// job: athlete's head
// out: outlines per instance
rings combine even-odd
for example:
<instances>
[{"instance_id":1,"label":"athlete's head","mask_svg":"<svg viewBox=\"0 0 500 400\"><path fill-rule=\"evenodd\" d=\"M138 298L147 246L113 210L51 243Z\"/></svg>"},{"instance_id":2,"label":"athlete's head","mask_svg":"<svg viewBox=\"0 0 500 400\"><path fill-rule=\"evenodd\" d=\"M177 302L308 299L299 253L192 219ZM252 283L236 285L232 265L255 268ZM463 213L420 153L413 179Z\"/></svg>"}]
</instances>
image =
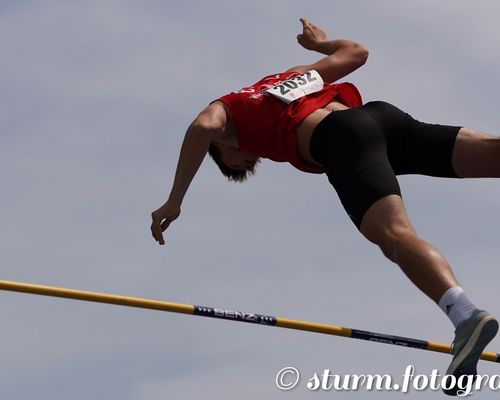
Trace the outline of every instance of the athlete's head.
<instances>
[{"instance_id":1,"label":"athlete's head","mask_svg":"<svg viewBox=\"0 0 500 400\"><path fill-rule=\"evenodd\" d=\"M227 177L229 181L244 182L247 178L255 173L255 167L260 161L260 159L248 153L243 152L236 148L219 142L211 142L209 149L209 154L219 168L223 175Z\"/></svg>"}]
</instances>

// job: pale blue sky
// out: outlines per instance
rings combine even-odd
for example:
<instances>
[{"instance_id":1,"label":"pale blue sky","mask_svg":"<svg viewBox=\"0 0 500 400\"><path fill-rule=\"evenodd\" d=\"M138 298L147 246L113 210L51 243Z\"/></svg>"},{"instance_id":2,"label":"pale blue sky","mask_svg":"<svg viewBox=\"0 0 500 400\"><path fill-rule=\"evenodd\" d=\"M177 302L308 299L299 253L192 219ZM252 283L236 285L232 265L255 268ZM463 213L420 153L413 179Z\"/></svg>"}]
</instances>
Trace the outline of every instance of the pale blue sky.
<instances>
[{"instance_id":1,"label":"pale blue sky","mask_svg":"<svg viewBox=\"0 0 500 400\"><path fill-rule=\"evenodd\" d=\"M401 272L360 236L344 212L326 177L304 174L287 165L263 161L255 177L243 185L227 183L207 158L188 192L180 219L170 228L167 247L158 247L149 235L149 216L168 196L184 131L199 111L213 99L272 73L319 58L295 44L302 15L326 29L330 36L360 41L371 51L367 64L346 79L356 84L366 100L388 100L423 121L470 126L497 135L500 56L497 51L499 3L494 1L332 1L284 2L185 1L181 3L154 1L44 1L0 2L1 93L0 134L0 278L256 312L444 342L453 340L453 328L441 311L411 285ZM418 374L447 369L449 356L294 331L141 310L0 292L2 331L0 397L5 399L72 400L99 398L131 400L202 398L283 399L331 398L336 393L308 393L304 388L281 394L274 386L275 373L284 366L295 365L306 377L326 368L341 374L375 373L401 375L408 364L415 364ZM458 181L412 176L399 179L408 210L417 230L446 255L472 301L498 315L498 234L500 185L494 180ZM349 398L436 398L434 393L359 393L341 394ZM481 363L481 373L500 373L497 364ZM500 353L498 337L489 348ZM491 398L486 391L475 398Z\"/></svg>"}]
</instances>

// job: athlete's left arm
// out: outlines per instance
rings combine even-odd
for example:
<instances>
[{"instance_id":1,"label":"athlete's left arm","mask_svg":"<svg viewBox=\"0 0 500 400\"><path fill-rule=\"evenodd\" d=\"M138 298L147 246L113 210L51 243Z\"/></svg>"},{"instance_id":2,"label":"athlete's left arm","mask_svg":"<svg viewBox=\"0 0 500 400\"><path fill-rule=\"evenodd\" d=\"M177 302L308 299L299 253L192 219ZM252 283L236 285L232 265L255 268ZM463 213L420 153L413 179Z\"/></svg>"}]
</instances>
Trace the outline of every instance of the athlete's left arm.
<instances>
[{"instance_id":1,"label":"athlete's left arm","mask_svg":"<svg viewBox=\"0 0 500 400\"><path fill-rule=\"evenodd\" d=\"M165 243L163 232L169 227L170 223L177 219L180 215L182 202L191 182L198 170L206 154L213 139L223 136L227 121L227 117L224 108L220 102L214 102L207 107L196 117L187 130L181 149L174 180L168 200L158 209L152 213L152 218L151 231L154 238L161 245Z\"/></svg>"},{"instance_id":2,"label":"athlete's left arm","mask_svg":"<svg viewBox=\"0 0 500 400\"><path fill-rule=\"evenodd\" d=\"M320 74L324 81L331 83L345 76L364 65L368 57L368 50L360 44L352 41L343 39L333 40L328 39L326 33L321 29L302 17L303 33L298 35L297 39L300 45L309 50L315 51L327 55L315 63L307 65L302 65L291 68L286 72L294 71L302 73L311 70L315 70Z\"/></svg>"}]
</instances>

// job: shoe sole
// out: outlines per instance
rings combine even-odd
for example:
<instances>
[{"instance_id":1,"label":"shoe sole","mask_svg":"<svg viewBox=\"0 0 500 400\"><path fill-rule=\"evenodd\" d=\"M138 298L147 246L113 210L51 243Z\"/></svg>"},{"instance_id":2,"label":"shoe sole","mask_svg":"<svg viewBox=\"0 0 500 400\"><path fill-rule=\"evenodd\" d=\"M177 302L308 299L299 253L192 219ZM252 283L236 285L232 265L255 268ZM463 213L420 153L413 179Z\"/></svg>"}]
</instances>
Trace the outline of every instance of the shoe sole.
<instances>
[{"instance_id":1,"label":"shoe sole","mask_svg":"<svg viewBox=\"0 0 500 400\"><path fill-rule=\"evenodd\" d=\"M474 357L467 363L469 364L472 360L474 365L476 364L479 359L482 352L489 342L494 338L498 331L499 327L498 321L494 317L489 315L482 320L480 322L473 331L469 339L461 351L453 361L446 372L447 375L452 375L457 371L467 358Z\"/></svg>"}]
</instances>

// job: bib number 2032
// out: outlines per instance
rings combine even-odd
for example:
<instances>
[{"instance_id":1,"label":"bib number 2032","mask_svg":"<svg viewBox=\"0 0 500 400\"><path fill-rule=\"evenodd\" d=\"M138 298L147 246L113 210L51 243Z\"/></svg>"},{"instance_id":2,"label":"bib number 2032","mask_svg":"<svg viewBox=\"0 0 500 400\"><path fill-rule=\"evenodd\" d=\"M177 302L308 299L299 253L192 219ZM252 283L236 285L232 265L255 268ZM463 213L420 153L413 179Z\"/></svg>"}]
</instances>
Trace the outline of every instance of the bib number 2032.
<instances>
[{"instance_id":1,"label":"bib number 2032","mask_svg":"<svg viewBox=\"0 0 500 400\"><path fill-rule=\"evenodd\" d=\"M285 102L285 103L289 103L309 94L317 92L323 89L324 83L321 77L317 71L312 70L278 83L274 86L266 91L267 92Z\"/></svg>"}]
</instances>

